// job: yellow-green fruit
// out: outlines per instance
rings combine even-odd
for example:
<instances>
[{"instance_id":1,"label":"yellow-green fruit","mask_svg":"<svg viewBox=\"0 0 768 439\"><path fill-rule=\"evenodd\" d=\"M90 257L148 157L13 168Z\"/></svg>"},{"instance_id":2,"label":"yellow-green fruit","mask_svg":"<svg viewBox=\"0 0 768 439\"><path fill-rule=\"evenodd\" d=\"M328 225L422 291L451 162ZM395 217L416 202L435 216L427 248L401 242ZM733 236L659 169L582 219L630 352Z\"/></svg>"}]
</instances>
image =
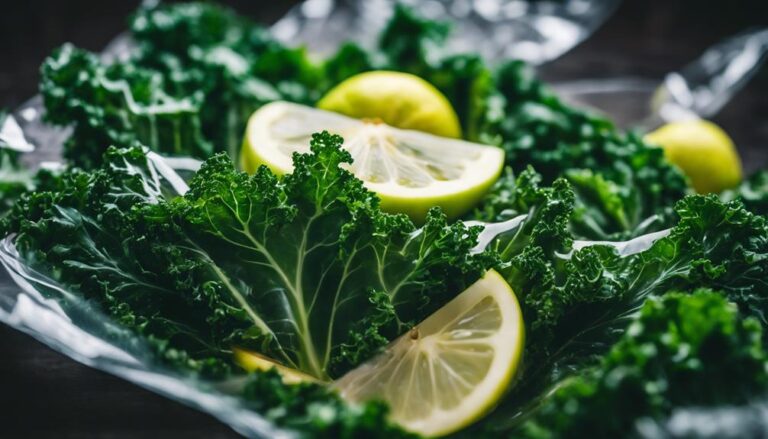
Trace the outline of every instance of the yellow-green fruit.
<instances>
[{"instance_id":1,"label":"yellow-green fruit","mask_svg":"<svg viewBox=\"0 0 768 439\"><path fill-rule=\"evenodd\" d=\"M695 190L699 193L718 193L739 184L742 178L742 171L740 158L732 140L720 127L711 122L702 120L685 121L669 123L646 135L645 140L649 143L658 145L662 147L668 160L679 167L689 178Z\"/></svg>"},{"instance_id":2,"label":"yellow-green fruit","mask_svg":"<svg viewBox=\"0 0 768 439\"><path fill-rule=\"evenodd\" d=\"M388 125L403 129L422 131L444 137L461 138L461 129L459 119L447 98L431 84L419 77L405 73L389 71L373 71L356 75L342 82L327 93L317 104L318 108L343 114L353 118L380 120Z\"/></svg>"},{"instance_id":3,"label":"yellow-green fruit","mask_svg":"<svg viewBox=\"0 0 768 439\"><path fill-rule=\"evenodd\" d=\"M328 111L286 102L276 101L263 106L250 117L243 144L241 162L243 169L253 174L260 165L265 165L278 175L293 172L293 153L310 153L309 145L313 134L324 130L341 135L345 139L342 148L348 150L354 161L344 166L380 197L382 210L407 214L417 223L423 223L429 210L439 205L450 218L459 217L476 205L501 174L504 163L504 151L497 147L437 136L419 131L398 129L377 121L363 120Z\"/></svg>"}]
</instances>

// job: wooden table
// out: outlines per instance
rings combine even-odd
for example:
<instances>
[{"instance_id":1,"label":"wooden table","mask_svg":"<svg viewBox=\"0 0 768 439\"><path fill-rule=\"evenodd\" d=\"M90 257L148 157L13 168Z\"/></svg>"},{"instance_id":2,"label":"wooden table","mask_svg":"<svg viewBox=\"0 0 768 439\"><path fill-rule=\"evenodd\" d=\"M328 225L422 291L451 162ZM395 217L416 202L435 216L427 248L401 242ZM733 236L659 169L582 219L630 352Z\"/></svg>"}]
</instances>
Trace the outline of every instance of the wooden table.
<instances>
[{"instance_id":1,"label":"wooden table","mask_svg":"<svg viewBox=\"0 0 768 439\"><path fill-rule=\"evenodd\" d=\"M27 336L0 325L0 437L111 438L148 437L219 438L238 437L231 430L210 417L167 400L107 374L90 369L54 352ZM768 26L768 3L763 0L710 1L704 0L626 0L612 19L589 40L558 61L542 69L542 75L548 80L625 76L658 78L699 55L703 49L723 38L751 26ZM38 65L51 49L66 41L97 51L123 27L127 16L137 1L105 2L93 0L48 1L27 0L4 5L0 18L0 106L14 107L35 92ZM768 69L764 69L715 119L732 135L738 144L748 171L768 165ZM291 1L251 2L243 0L225 2L264 22L272 21L287 9Z\"/></svg>"}]
</instances>

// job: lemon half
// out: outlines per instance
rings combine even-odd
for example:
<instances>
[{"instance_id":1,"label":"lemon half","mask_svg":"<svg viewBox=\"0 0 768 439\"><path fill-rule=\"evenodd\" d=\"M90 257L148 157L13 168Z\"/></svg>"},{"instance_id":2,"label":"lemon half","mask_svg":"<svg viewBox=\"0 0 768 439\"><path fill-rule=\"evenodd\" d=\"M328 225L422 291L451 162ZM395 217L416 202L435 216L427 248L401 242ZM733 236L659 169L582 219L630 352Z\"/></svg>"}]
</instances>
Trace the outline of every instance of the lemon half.
<instances>
[{"instance_id":1,"label":"lemon half","mask_svg":"<svg viewBox=\"0 0 768 439\"><path fill-rule=\"evenodd\" d=\"M735 187L742 181L742 170L741 161L734 143L724 130L712 122L701 120L691 120L669 123L650 133L645 136L645 141L662 147L668 160L679 167L689 178L694 189L699 193L716 193Z\"/></svg>"},{"instance_id":2,"label":"lemon half","mask_svg":"<svg viewBox=\"0 0 768 439\"><path fill-rule=\"evenodd\" d=\"M344 398L355 403L374 399L385 401L389 406L391 419L410 431L428 436L445 435L470 425L493 407L508 388L521 360L524 343L524 327L520 307L510 287L498 273L490 270L484 277L410 331L390 344L383 353L345 375L334 384Z\"/></svg>"},{"instance_id":3,"label":"lemon half","mask_svg":"<svg viewBox=\"0 0 768 439\"><path fill-rule=\"evenodd\" d=\"M262 163L278 174L290 173L292 169L292 154L309 152L309 142L313 133L325 130L340 135L345 139L343 147L350 152L354 160L349 169L380 197L382 210L406 213L418 222L422 221L431 207L440 206L449 217L457 217L472 208L499 177L504 161L504 151L496 147L436 136L417 131L397 129L378 120L359 120L331 112L286 102L273 102L257 110L249 120L241 155L242 167L249 172L254 172Z\"/></svg>"}]
</instances>

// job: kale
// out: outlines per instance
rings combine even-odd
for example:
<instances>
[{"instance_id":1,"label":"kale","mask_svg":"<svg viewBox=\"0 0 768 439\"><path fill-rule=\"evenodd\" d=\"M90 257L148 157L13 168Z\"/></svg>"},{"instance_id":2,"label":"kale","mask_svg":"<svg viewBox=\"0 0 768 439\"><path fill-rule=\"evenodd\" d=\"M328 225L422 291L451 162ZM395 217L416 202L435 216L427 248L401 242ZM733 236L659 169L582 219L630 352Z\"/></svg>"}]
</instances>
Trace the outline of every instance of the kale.
<instances>
[{"instance_id":1,"label":"kale","mask_svg":"<svg viewBox=\"0 0 768 439\"><path fill-rule=\"evenodd\" d=\"M627 238L667 227L676 221L672 205L688 192L688 184L679 170L665 160L662 150L646 144L634 134L622 134L607 120L565 104L533 76L531 69L522 62L510 61L501 65L495 73L495 88L485 92L488 110L479 130L480 141L499 145L505 149L507 164L517 173L531 165L543 175L545 183L564 176L570 181L577 196L577 204L572 217L572 229L576 236L599 240ZM510 208L492 194L482 209L483 216L477 219L498 220L505 218L505 211ZM501 183L495 190L504 190Z\"/></svg>"},{"instance_id":2,"label":"kale","mask_svg":"<svg viewBox=\"0 0 768 439\"><path fill-rule=\"evenodd\" d=\"M97 166L107 146L112 145L127 147L140 143L160 152L193 156L203 158L213 153L213 146L203 137L199 115L203 102L199 93L192 93L178 99L167 93L166 79L156 72L128 63L103 64L95 55L65 44L53 53L43 64L40 88L46 109L45 119L52 124L73 127L73 133L64 146L64 156L73 164L87 169Z\"/></svg>"},{"instance_id":3,"label":"kale","mask_svg":"<svg viewBox=\"0 0 768 439\"><path fill-rule=\"evenodd\" d=\"M376 196L339 165L351 161L348 153L340 148L342 138L325 133L312 137L311 154L295 156L295 172L280 179L263 167L253 177L235 170L230 159L219 154L205 162L182 197L162 182L161 171L141 149L110 149L99 172L69 172L61 190L34 193L15 207L11 229L18 234L16 244L25 259L62 284L99 304L118 321L155 341L160 357L180 366L214 374L227 369L232 345L251 348L322 379L337 376L371 355L389 340L410 328L478 278L495 259L485 253L469 254L480 228L469 228L460 223L447 225L445 215L433 210L419 230L405 216L381 213Z\"/></svg>"},{"instance_id":4,"label":"kale","mask_svg":"<svg viewBox=\"0 0 768 439\"><path fill-rule=\"evenodd\" d=\"M721 198L727 201L737 199L744 203L747 208L754 213L764 215L768 215L768 170L762 170L755 173L747 179L742 182L737 188L726 191L721 194Z\"/></svg>"},{"instance_id":5,"label":"kale","mask_svg":"<svg viewBox=\"0 0 768 439\"><path fill-rule=\"evenodd\" d=\"M505 192L505 202L514 206L517 213L523 211L528 200L545 198L559 201L544 203L547 208L533 211L518 228L500 235L490 246L490 250L498 254L501 262L497 269L508 281L521 301L527 336L523 368L516 386L484 425L490 431L514 431L526 416L536 411L541 399L563 380L596 364L617 341L648 297L672 290L690 292L703 287L720 291L744 313L766 325L765 273L768 269L768 231L765 218L751 213L738 201L724 203L715 196L689 196L677 203L675 215L681 219L669 232L658 232L623 243L594 242L574 240L567 229L575 200L565 179L557 180L553 187L538 187L534 184L540 177L527 170ZM527 228L531 231L523 234L517 233Z\"/></svg>"},{"instance_id":6,"label":"kale","mask_svg":"<svg viewBox=\"0 0 768 439\"><path fill-rule=\"evenodd\" d=\"M32 187L32 179L30 173L22 169L18 163L17 154L13 151L0 147L0 224L2 220L9 212L18 199ZM2 228L0 225L0 232Z\"/></svg>"},{"instance_id":7,"label":"kale","mask_svg":"<svg viewBox=\"0 0 768 439\"><path fill-rule=\"evenodd\" d=\"M129 147L139 143L164 154L208 158L216 151L226 151L235 159L248 117L263 104L282 99L309 104L318 99L321 91L316 85L322 82L321 68L310 61L302 49L287 48L271 38L265 29L219 6L197 3L176 5L163 5L141 8L132 20L131 29L137 48L127 59L108 63L101 60L94 54L66 45L56 50L42 65L40 91L44 99L47 121L56 125L73 127L73 133L64 146L64 155L72 164L88 169L97 167L107 146Z\"/></svg>"},{"instance_id":8,"label":"kale","mask_svg":"<svg viewBox=\"0 0 768 439\"><path fill-rule=\"evenodd\" d=\"M275 424L298 432L300 437L329 438L415 438L416 435L408 433L389 423L386 417L389 409L381 402L370 402L360 406L347 404L335 392L320 384L308 382L290 385L284 384L280 375L273 370L252 374L248 379L243 392L243 396L250 408L259 413Z\"/></svg>"},{"instance_id":9,"label":"kale","mask_svg":"<svg viewBox=\"0 0 768 439\"><path fill-rule=\"evenodd\" d=\"M162 4L140 9L131 22L131 31L139 47L130 62L159 72L173 86L173 96L200 95L202 100L200 116L204 136L216 146L217 151L227 151L231 157L236 158L247 120L253 112L265 103L281 99L306 104L314 103L320 96L321 90L318 85L324 82L321 66L310 61L304 49L287 47L273 39L263 27L224 8L212 4L191 3L175 5Z\"/></svg>"},{"instance_id":10,"label":"kale","mask_svg":"<svg viewBox=\"0 0 768 439\"><path fill-rule=\"evenodd\" d=\"M690 294L672 292L647 301L636 318L631 322L625 334L611 349L597 367L560 383L538 411L522 428L522 436L534 438L575 437L624 437L640 418L658 419L669 415L674 407L740 404L768 389L768 356L763 346L761 324L753 318L742 319L736 306L725 299L724 294L705 290L698 290Z\"/></svg>"}]
</instances>

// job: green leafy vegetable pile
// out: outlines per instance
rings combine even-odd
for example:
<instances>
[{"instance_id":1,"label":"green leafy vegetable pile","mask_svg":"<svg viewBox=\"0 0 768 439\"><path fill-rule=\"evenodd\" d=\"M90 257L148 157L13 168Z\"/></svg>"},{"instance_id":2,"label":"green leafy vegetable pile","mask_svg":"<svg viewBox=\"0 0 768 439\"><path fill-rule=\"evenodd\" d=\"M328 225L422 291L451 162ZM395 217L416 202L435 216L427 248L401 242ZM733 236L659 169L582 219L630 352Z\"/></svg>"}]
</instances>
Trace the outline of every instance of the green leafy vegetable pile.
<instances>
[{"instance_id":1,"label":"green leafy vegetable pile","mask_svg":"<svg viewBox=\"0 0 768 439\"><path fill-rule=\"evenodd\" d=\"M744 403L768 389L768 357L763 345L761 324L754 318L742 318L737 307L725 300L723 295L707 290L698 290L691 295L671 293L647 301L620 341L614 345L597 367L561 383L535 416L524 425L522 436L534 438L573 437L619 437L632 430L639 416L659 418L669 414L671 407L688 405L711 406Z\"/></svg>"},{"instance_id":2,"label":"green leafy vegetable pile","mask_svg":"<svg viewBox=\"0 0 768 439\"><path fill-rule=\"evenodd\" d=\"M76 171L66 176L59 192L37 192L18 203L11 228L19 234L15 240L20 251L66 286L101 304L115 319L155 339L160 356L213 375L225 372L233 345L254 349L321 379L336 377L451 299L479 277L492 259L485 254L469 254L479 228L468 228L459 222L449 226L440 211L434 211L419 230L405 216L381 213L377 198L350 173L338 166L351 160L337 136L324 133L314 136L311 155L295 157L295 172L279 180L264 167L254 176L235 170L230 159L220 154L208 160L193 179L185 196L175 196L163 187L142 149L108 150L103 168L91 173Z\"/></svg>"},{"instance_id":3,"label":"green leafy vegetable pile","mask_svg":"<svg viewBox=\"0 0 768 439\"><path fill-rule=\"evenodd\" d=\"M665 160L661 150L615 128L609 121L564 104L521 63L513 60L492 68L473 54L444 54L441 48L449 28L399 7L381 36L379 46L371 50L349 43L327 60L312 61L302 49L285 47L254 23L216 5L190 3L140 8L130 23L137 49L125 60L110 62L66 44L43 64L41 88L49 122L74 129L63 151L72 168L60 175L43 172L33 179L18 163L16 154L0 147L0 231L11 238L24 263L136 334L160 366L214 380L245 374L232 360L233 347L250 348L326 382L362 363L493 268L509 282L521 302L527 333L524 360L518 381L488 417L457 436L554 438L642 436L670 431L672 420L764 400L767 389L768 234L765 172L719 197L692 195L682 174ZM466 138L503 147L508 170L467 220L496 221L518 218L517 225L493 238L485 249L476 249L482 227L449 221L436 207L419 228L405 216L381 212L377 197L343 167L352 160L336 134L315 134L308 154L294 156L294 173L279 178L263 167L254 176L238 171L234 162L248 116L263 104L279 99L313 105L327 89L355 74L376 68L403 71L421 76L441 90L457 109ZM272 370L249 375L242 395L247 404L271 421L308 437L405 437L409 435L387 421L385 404L348 405L331 389L319 383L287 384ZM188 183L167 173L156 152L206 160Z\"/></svg>"}]
</instances>

